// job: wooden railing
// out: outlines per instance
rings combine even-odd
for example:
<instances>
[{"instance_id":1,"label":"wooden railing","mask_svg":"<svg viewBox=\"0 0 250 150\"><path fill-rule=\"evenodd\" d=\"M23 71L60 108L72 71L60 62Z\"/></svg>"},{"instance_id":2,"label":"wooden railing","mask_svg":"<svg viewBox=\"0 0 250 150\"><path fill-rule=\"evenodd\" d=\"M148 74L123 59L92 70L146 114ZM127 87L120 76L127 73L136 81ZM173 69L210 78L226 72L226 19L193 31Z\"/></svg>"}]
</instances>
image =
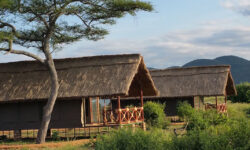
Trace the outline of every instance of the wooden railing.
<instances>
[{"instance_id":1,"label":"wooden railing","mask_svg":"<svg viewBox=\"0 0 250 150\"><path fill-rule=\"evenodd\" d=\"M225 103L221 104L218 104L217 107L217 111L221 113L223 113L227 112L227 108Z\"/></svg>"},{"instance_id":2,"label":"wooden railing","mask_svg":"<svg viewBox=\"0 0 250 150\"><path fill-rule=\"evenodd\" d=\"M116 109L115 111L111 110L104 110L103 115L105 116L103 117L104 123L105 125L112 124L127 124L137 122L143 122L144 120L144 118L143 107L133 107L135 108L130 108L118 109L120 110Z\"/></svg>"},{"instance_id":3,"label":"wooden railing","mask_svg":"<svg viewBox=\"0 0 250 150\"><path fill-rule=\"evenodd\" d=\"M211 109L217 109L218 112L223 113L227 112L227 110L226 103L221 103L223 104L218 104L216 108L216 104L206 104L205 107L206 110Z\"/></svg>"}]
</instances>

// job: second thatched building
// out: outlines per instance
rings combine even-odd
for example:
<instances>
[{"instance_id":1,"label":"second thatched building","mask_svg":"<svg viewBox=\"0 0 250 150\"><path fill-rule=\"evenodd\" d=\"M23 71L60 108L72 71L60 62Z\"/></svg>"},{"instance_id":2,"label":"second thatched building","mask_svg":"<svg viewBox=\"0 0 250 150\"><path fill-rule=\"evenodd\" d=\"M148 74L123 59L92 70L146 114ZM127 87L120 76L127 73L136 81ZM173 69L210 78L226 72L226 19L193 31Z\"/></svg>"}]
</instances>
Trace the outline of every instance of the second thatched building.
<instances>
[{"instance_id":1,"label":"second thatched building","mask_svg":"<svg viewBox=\"0 0 250 150\"><path fill-rule=\"evenodd\" d=\"M231 76L230 66L206 66L204 67L175 68L160 70L151 70L150 73L155 84L155 85L160 92L159 96L153 96L146 97L144 101L155 101L165 103L166 107L165 111L168 116L177 116L177 106L179 102L187 101L190 104L195 108L199 109L208 108L209 106L216 107L220 111L226 111L226 97L232 95L236 95L236 91L232 75ZM124 100L123 105L137 105L135 101L136 97L132 99L128 98ZM211 104L207 104L203 101L205 97L210 97L210 100L214 101L215 105ZM223 102L217 100L218 97L223 97L224 98Z\"/></svg>"}]
</instances>

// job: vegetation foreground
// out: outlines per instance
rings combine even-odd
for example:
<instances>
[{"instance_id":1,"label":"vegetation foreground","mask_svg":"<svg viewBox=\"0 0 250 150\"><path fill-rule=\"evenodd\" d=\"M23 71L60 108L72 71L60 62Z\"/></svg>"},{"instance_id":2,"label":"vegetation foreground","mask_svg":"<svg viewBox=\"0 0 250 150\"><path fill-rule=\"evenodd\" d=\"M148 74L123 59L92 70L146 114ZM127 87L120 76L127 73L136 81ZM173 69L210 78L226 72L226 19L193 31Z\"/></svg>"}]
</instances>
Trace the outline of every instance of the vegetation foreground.
<instances>
[{"instance_id":1,"label":"vegetation foreground","mask_svg":"<svg viewBox=\"0 0 250 150\"><path fill-rule=\"evenodd\" d=\"M148 119L152 125L148 125L148 130L144 131L140 129L135 129L125 128L103 135L99 135L96 140L97 141L90 140L91 142L87 144L82 144L72 145L68 144L56 148L48 147L44 147L40 149L56 149L63 150L86 149L107 150L105 149L114 150L177 150L181 149L204 150L218 150L225 149L229 150L233 149L240 150L245 150L250 149L250 104L238 103L228 103L228 115L219 114L215 111L199 111L195 110L185 102L178 107L178 113L184 121L188 122L186 129L186 131L181 134L176 135L173 131L173 127L171 126L166 127L166 122L164 126L156 124L157 122L162 123L161 118L156 118L153 125L152 122L152 118ZM149 111L155 111L156 113L162 113L161 110L157 110L155 104L149 104L151 105L155 105L155 109ZM22 149L33 149L28 147ZM161 117L161 115L155 115Z\"/></svg>"}]
</instances>

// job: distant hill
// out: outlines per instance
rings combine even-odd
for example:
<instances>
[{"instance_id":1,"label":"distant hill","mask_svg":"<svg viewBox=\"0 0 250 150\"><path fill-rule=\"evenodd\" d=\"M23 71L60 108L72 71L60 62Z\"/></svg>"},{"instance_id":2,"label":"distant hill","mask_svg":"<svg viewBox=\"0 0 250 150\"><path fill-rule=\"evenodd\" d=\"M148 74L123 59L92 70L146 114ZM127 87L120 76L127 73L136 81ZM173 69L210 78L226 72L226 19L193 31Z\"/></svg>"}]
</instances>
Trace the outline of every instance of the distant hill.
<instances>
[{"instance_id":1,"label":"distant hill","mask_svg":"<svg viewBox=\"0 0 250 150\"><path fill-rule=\"evenodd\" d=\"M250 61L236 56L223 56L213 59L198 59L190 62L184 65L182 66L184 67L199 66L203 66L220 65L231 65L231 69L232 75L236 84L247 81L250 82Z\"/></svg>"},{"instance_id":2,"label":"distant hill","mask_svg":"<svg viewBox=\"0 0 250 150\"><path fill-rule=\"evenodd\" d=\"M155 70L156 68L151 67L147 67L148 70Z\"/></svg>"},{"instance_id":3,"label":"distant hill","mask_svg":"<svg viewBox=\"0 0 250 150\"><path fill-rule=\"evenodd\" d=\"M179 66L173 66L169 67L169 69L178 68L182 68Z\"/></svg>"}]
</instances>

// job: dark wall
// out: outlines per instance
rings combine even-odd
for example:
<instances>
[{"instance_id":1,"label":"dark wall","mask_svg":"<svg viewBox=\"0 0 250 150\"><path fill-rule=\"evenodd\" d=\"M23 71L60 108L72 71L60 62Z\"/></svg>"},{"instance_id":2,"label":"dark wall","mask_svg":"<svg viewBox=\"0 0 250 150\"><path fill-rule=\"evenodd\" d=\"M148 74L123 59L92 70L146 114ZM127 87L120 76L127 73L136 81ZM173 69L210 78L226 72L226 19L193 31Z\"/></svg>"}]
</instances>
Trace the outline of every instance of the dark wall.
<instances>
[{"instance_id":1,"label":"dark wall","mask_svg":"<svg viewBox=\"0 0 250 150\"><path fill-rule=\"evenodd\" d=\"M193 97L187 97L185 98L149 98L151 99L144 98L144 103L146 103L148 101L152 101L161 103L163 104L164 102L166 106L165 108L165 112L167 116L176 116L177 114L177 106L179 102L183 102L186 101L194 107ZM141 103L139 99L132 99L128 100L121 100L121 108L126 108L124 107L132 105L135 106L141 106ZM112 106L113 108L117 108L117 100L112 100Z\"/></svg>"},{"instance_id":2,"label":"dark wall","mask_svg":"<svg viewBox=\"0 0 250 150\"><path fill-rule=\"evenodd\" d=\"M41 101L33 102L35 101L32 102L7 103L1 104L0 105L0 130L4 130L25 129L37 129L41 126L40 125L42 118L42 111L43 107L46 103ZM65 128L82 127L81 118L81 105L82 101L80 100L58 100L55 105L51 120L49 127L50 128Z\"/></svg>"}]
</instances>

